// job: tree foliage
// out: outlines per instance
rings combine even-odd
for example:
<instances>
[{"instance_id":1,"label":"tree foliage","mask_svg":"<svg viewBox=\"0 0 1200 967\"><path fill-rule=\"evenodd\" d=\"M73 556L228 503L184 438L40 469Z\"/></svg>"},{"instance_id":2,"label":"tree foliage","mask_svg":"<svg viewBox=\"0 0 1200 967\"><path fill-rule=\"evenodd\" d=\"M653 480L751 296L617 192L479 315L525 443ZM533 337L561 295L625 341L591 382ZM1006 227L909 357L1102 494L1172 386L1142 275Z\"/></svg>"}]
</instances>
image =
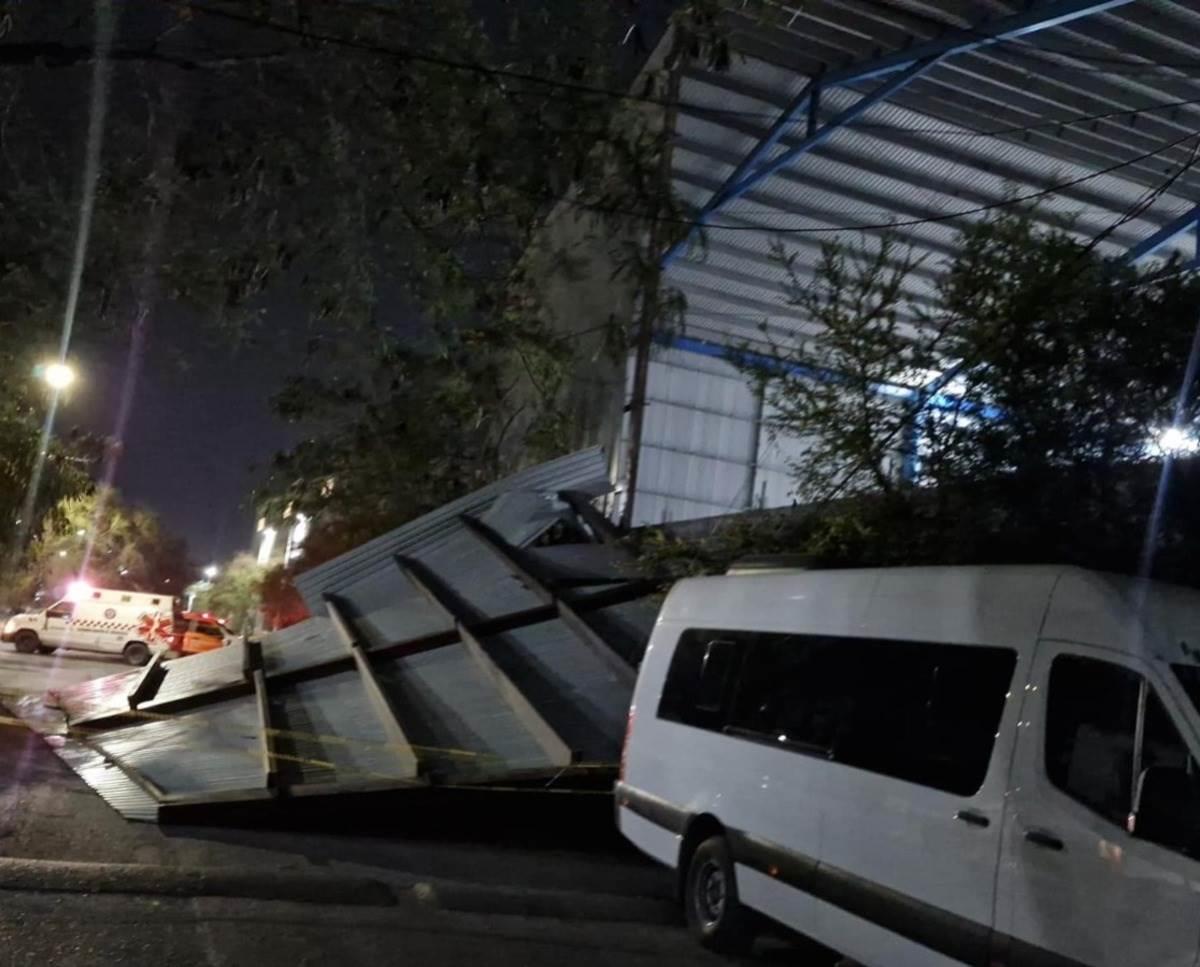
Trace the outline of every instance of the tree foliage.
<instances>
[{"instance_id":1,"label":"tree foliage","mask_svg":"<svg viewBox=\"0 0 1200 967\"><path fill-rule=\"evenodd\" d=\"M193 603L193 610L211 613L226 620L228 628L235 634L247 634L254 630L262 599L264 571L252 554L244 553L236 556L223 567L209 586L198 593Z\"/></svg>"},{"instance_id":2,"label":"tree foliage","mask_svg":"<svg viewBox=\"0 0 1200 967\"><path fill-rule=\"evenodd\" d=\"M579 253L555 250L536 271L525 256L556 203L581 219L602 219L618 274L644 290L654 316L678 312L678 299L657 294L655 226L687 216L662 179L668 76L691 59L720 68L730 60L722 0L693 0L676 6L678 41L663 69L649 72L633 100L625 97L630 65L620 43L628 25L615 5L544 0L407 0L402 4L349 0L183 0L162 4L71 3L5 5L0 68L0 316L43 340L57 334L79 213L80 158L99 16L114 14L107 124L79 313L86 334L144 332L164 304L211 322L226 339L264 344L283 338L304 343L307 361L301 376L280 398L280 412L311 430L304 444L281 456L262 492L273 504L375 520L377 530L502 472L507 464L563 449L570 429L562 398L573 350L545 299L545 265L568 274ZM614 314L602 341L615 356L628 350L634 320ZM286 334L264 330L263 313L285 304L295 312ZM755 2L739 9L768 17L773 5Z\"/></svg>"},{"instance_id":3,"label":"tree foliage","mask_svg":"<svg viewBox=\"0 0 1200 967\"><path fill-rule=\"evenodd\" d=\"M910 305L903 283L915 265L892 245L852 250L827 248L815 276L803 279L783 252L790 299L824 327L824 335L808 344L775 343L768 366L742 364L763 385L769 409L768 431L788 447L799 510L727 528L715 539L692 548L659 536L647 549L648 559L680 571L711 569L746 551L799 551L822 563L946 563L996 561L1065 561L1193 581L1199 578L1188 558L1200 521L1184 495L1197 470L1156 445L1168 426L1193 435L1200 427L1192 352L1200 314L1200 283L1169 268L1150 276L1103 258L1067 230L1039 231L1029 212L1008 212L965 229L954 257L938 270L930 305Z\"/></svg>"},{"instance_id":4,"label":"tree foliage","mask_svg":"<svg viewBox=\"0 0 1200 967\"><path fill-rule=\"evenodd\" d=\"M98 587L139 591L158 591L174 595L181 594L193 575L184 542L165 530L157 516L150 511L126 504L112 488L100 487L86 493L61 499L46 515L19 568L10 576L8 596L13 604L25 604L39 591L51 596L62 594L71 580L82 579Z\"/></svg>"}]
</instances>

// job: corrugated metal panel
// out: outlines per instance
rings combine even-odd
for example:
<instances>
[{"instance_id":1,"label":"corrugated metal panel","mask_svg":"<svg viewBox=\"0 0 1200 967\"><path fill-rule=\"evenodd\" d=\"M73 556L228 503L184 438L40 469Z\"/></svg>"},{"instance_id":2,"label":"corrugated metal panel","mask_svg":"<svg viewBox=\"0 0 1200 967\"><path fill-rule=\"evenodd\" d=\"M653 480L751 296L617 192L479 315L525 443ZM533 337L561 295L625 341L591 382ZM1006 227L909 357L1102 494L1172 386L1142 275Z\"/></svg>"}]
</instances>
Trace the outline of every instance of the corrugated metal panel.
<instances>
[{"instance_id":1,"label":"corrugated metal panel","mask_svg":"<svg viewBox=\"0 0 1200 967\"><path fill-rule=\"evenodd\" d=\"M392 744L365 695L357 671L296 683L285 688L269 687L273 725L279 732L279 769L289 780L313 783L402 782L405 774L397 754L404 752Z\"/></svg>"},{"instance_id":2,"label":"corrugated metal panel","mask_svg":"<svg viewBox=\"0 0 1200 967\"><path fill-rule=\"evenodd\" d=\"M582 648L576 636L560 621L551 621L485 640L490 655L518 686L578 757L590 761L615 761L630 700L629 690L595 654Z\"/></svg>"},{"instance_id":3,"label":"corrugated metal panel","mask_svg":"<svg viewBox=\"0 0 1200 967\"><path fill-rule=\"evenodd\" d=\"M698 517L740 509L749 505L750 467L754 452L758 401L745 375L727 361L671 349L657 351L650 364L637 498L635 505L635 524L661 523L664 510L674 518L687 506L702 510Z\"/></svg>"},{"instance_id":4,"label":"corrugated metal panel","mask_svg":"<svg viewBox=\"0 0 1200 967\"><path fill-rule=\"evenodd\" d=\"M133 821L154 822L158 819L158 801L149 793L95 750L81 742L57 737L51 740L51 746L60 759L113 808L125 818Z\"/></svg>"},{"instance_id":5,"label":"corrugated metal panel","mask_svg":"<svg viewBox=\"0 0 1200 967\"><path fill-rule=\"evenodd\" d=\"M90 739L92 746L130 770L135 770L169 794L186 796L266 787L260 754L257 713L252 701L241 699L210 704L202 710L107 731Z\"/></svg>"},{"instance_id":6,"label":"corrugated metal panel","mask_svg":"<svg viewBox=\"0 0 1200 967\"><path fill-rule=\"evenodd\" d=\"M511 491L557 492L563 490L578 490L598 495L608 490L607 464L601 448L594 447L541 464L474 492L301 575L295 583L313 614L323 610L322 594L360 578L369 572L390 567L393 556L399 553L411 555L436 545L457 529L457 518L464 514L478 515L486 511L501 494Z\"/></svg>"},{"instance_id":7,"label":"corrugated metal panel","mask_svg":"<svg viewBox=\"0 0 1200 967\"><path fill-rule=\"evenodd\" d=\"M434 778L444 781L467 782L502 776L516 771L549 769L554 765L496 688L495 682L473 658L465 646L455 644L378 665L378 675L390 694L408 736L424 757Z\"/></svg>"}]
</instances>

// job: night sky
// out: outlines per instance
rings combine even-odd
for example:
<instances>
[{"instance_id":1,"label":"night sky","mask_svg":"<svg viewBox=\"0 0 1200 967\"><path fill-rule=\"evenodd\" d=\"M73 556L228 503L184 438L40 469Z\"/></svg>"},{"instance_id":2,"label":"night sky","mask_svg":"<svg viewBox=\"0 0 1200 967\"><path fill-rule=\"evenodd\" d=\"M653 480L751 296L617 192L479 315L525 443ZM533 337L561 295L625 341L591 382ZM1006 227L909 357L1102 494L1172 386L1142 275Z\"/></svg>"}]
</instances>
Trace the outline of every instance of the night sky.
<instances>
[{"instance_id":1,"label":"night sky","mask_svg":"<svg viewBox=\"0 0 1200 967\"><path fill-rule=\"evenodd\" d=\"M215 341L210 331L166 308L154 320L115 484L125 497L159 513L168 528L186 539L193 562L202 565L251 547L255 519L249 499L273 452L292 444L301 432L273 416L268 401L286 376L301 369L301 359L290 357L283 347L293 339L272 340L269 351L262 341L236 351ZM81 377L60 417L60 428L78 425L102 436L112 434L127 366L127 343L122 333L95 340L79 330L73 354ZM287 327L290 319L269 317L263 331Z\"/></svg>"}]
</instances>

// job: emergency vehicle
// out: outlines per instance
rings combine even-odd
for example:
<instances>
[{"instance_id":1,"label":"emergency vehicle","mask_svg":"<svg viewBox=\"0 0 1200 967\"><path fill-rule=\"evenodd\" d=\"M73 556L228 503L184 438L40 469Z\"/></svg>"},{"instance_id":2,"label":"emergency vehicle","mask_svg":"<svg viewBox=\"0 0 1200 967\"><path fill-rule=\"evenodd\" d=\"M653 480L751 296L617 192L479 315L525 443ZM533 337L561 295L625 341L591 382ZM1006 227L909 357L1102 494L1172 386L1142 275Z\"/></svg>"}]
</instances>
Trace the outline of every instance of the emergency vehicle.
<instances>
[{"instance_id":1,"label":"emergency vehicle","mask_svg":"<svg viewBox=\"0 0 1200 967\"><path fill-rule=\"evenodd\" d=\"M22 653L48 652L62 648L122 655L129 664L143 666L155 652L175 649L175 599L167 594L138 592L93 588L82 582L73 582L65 597L41 611L18 613L7 620L0 637Z\"/></svg>"}]
</instances>

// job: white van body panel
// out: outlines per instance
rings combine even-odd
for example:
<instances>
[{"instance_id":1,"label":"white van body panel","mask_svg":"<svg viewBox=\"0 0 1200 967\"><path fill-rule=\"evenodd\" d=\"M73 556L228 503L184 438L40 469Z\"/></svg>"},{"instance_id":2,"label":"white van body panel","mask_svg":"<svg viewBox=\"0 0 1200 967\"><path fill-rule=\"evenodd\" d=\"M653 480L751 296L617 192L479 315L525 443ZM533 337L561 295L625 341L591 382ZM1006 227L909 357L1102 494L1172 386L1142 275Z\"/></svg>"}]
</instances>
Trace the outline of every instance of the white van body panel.
<instances>
[{"instance_id":1,"label":"white van body panel","mask_svg":"<svg viewBox=\"0 0 1200 967\"><path fill-rule=\"evenodd\" d=\"M1200 929L1200 862L1118 831L1123 873L1144 892L1118 890L1106 901L1090 896L1104 856L1111 876L1113 836L1075 839L1079 867L1056 871L1043 855L1030 862L1022 832L1030 809L1060 800L1092 821L1087 809L1039 779L1043 724L1037 711L1046 687L1038 684L1039 641L1053 639L1094 645L1142 661L1198 760L1200 745L1196 713L1166 662L1200 663L1200 594L1061 566L886 569L755 573L682 581L666 599L639 674L617 803L620 828L635 844L659 861L676 867L691 821L711 816L733 841L744 837L741 854L783 855L796 869L778 871L769 861L746 864L734 849L742 902L868 965L883 967L969 963L1050 963L1099 967L1140 964L1188 967L1196 963ZM965 796L735 735L657 717L664 683L681 634L691 629L762 632L1007 649L1016 659L983 785ZM1038 912L1049 895L1074 901L1052 918ZM1123 929L1127 940L1106 950L1094 937ZM1160 940L1139 948L1146 931L1159 931ZM815 878L821 883L814 896L801 887ZM1005 943L1024 953L1005 960Z\"/></svg>"}]
</instances>

